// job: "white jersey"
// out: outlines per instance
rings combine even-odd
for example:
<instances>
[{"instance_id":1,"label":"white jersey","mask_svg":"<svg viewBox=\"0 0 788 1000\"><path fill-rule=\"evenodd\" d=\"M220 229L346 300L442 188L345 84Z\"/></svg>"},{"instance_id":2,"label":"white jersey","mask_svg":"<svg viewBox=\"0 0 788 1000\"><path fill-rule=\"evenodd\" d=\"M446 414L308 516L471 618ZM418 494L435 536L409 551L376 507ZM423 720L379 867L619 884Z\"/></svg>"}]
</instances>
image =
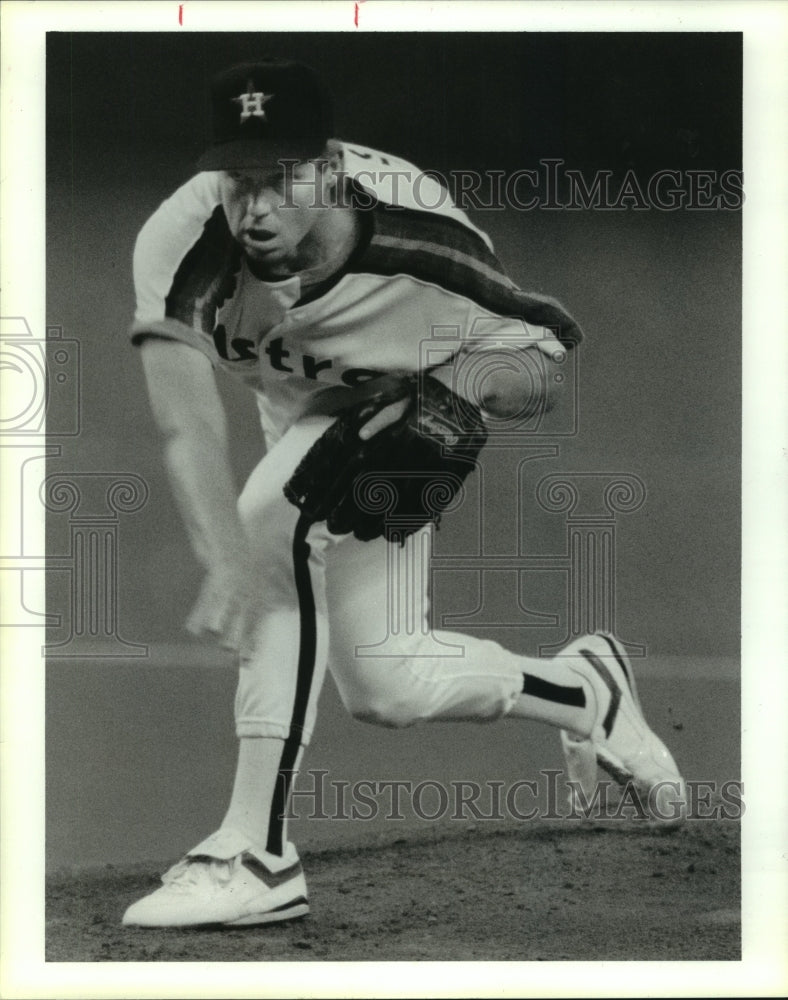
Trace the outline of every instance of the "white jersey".
<instances>
[{"instance_id":1,"label":"white jersey","mask_svg":"<svg viewBox=\"0 0 788 1000\"><path fill-rule=\"evenodd\" d=\"M142 229L135 248L134 267L137 307L131 333L134 344L152 335L182 341L205 353L215 365L240 378L259 393L261 412L266 435L276 440L319 393L338 386L353 388L384 373L401 374L446 365L459 350L502 337L526 342L542 335L533 328L550 327L569 346L581 338L577 326L555 301L521 292L504 273L492 251L489 239L456 207L435 180L405 161L354 144L343 144L347 190L356 196L362 233L359 244L341 269L319 285L303 289L298 275L272 283L255 277L230 230L222 201L222 175L213 171L196 175L160 206Z\"/></svg>"}]
</instances>

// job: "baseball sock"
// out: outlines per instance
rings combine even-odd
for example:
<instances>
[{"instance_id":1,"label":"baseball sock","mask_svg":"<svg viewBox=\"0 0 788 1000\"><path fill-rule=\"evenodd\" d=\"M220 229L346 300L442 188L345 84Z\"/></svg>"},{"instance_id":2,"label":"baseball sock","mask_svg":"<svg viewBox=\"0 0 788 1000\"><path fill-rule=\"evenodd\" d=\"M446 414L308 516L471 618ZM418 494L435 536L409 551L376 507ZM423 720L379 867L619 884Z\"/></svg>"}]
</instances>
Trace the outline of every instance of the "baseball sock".
<instances>
[{"instance_id":1,"label":"baseball sock","mask_svg":"<svg viewBox=\"0 0 788 1000\"><path fill-rule=\"evenodd\" d=\"M598 714L598 697L591 683L570 667L571 659L559 658L548 660L522 657L522 688L508 715L543 722L572 732L584 737L590 736Z\"/></svg>"},{"instance_id":2,"label":"baseball sock","mask_svg":"<svg viewBox=\"0 0 788 1000\"><path fill-rule=\"evenodd\" d=\"M284 741L278 738L262 737L240 737L237 764L230 805L222 823L221 828L232 828L244 832L258 849L265 850L267 842L273 802L279 776L279 770Z\"/></svg>"}]
</instances>

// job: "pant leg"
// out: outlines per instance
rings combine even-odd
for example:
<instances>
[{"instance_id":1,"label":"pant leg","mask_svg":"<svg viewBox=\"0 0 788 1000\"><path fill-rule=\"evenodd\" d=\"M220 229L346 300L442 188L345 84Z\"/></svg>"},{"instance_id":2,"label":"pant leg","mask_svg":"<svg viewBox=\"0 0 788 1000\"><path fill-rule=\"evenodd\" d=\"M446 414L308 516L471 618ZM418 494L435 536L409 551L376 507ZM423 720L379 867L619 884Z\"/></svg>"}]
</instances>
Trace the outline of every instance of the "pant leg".
<instances>
[{"instance_id":1,"label":"pant leg","mask_svg":"<svg viewBox=\"0 0 788 1000\"><path fill-rule=\"evenodd\" d=\"M328 609L331 626L330 668L345 706L357 719L398 728L426 720L495 720L509 711L523 690L523 658L491 641L429 627L429 563L433 530L430 525L409 539L404 549L380 539L365 543L349 537L328 554Z\"/></svg>"},{"instance_id":2,"label":"pant leg","mask_svg":"<svg viewBox=\"0 0 788 1000\"><path fill-rule=\"evenodd\" d=\"M526 671L566 686L571 679L558 677L552 664L516 655L492 641L429 627L428 589L432 531L430 526L410 537L404 549L381 538L370 542L331 535L322 523L307 528L297 509L286 500L281 489L306 451L331 422L331 417L313 416L299 421L271 450L253 472L239 501L239 511L260 566L263 607L252 655L241 664L236 704L236 723L238 736L274 736L287 741L281 769L286 772L311 735L330 648L332 672L347 709L359 719L398 728L422 720L494 720L509 712L523 694ZM554 701L561 707L566 699L560 696L538 698L531 717L565 726L565 720L553 718ZM330 598L327 594L326 572L331 576Z\"/></svg>"},{"instance_id":3,"label":"pant leg","mask_svg":"<svg viewBox=\"0 0 788 1000\"><path fill-rule=\"evenodd\" d=\"M305 452L331 421L330 417L314 416L298 421L266 455L252 473L239 499L238 510L259 570L262 610L255 634L252 653L241 661L235 705L236 729L238 737L275 737L307 744L314 725L317 700L324 677L328 647L328 627L325 590L325 550L338 540L321 525L307 526L296 507L285 498L282 489Z\"/></svg>"}]
</instances>

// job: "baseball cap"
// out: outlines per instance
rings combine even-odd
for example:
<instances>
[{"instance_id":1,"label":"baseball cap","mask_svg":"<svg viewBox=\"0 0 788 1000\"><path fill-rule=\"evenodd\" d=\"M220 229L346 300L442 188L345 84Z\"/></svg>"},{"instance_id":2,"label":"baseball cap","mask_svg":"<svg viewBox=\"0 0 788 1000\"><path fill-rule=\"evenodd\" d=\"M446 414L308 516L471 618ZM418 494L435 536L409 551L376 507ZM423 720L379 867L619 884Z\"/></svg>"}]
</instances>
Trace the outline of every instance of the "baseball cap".
<instances>
[{"instance_id":1,"label":"baseball cap","mask_svg":"<svg viewBox=\"0 0 788 1000\"><path fill-rule=\"evenodd\" d=\"M331 97L313 69L299 62L280 59L267 59L259 62L235 65L215 76L211 85L213 143L198 161L199 169L207 171L266 167L283 158L304 160L319 157L333 131Z\"/></svg>"}]
</instances>

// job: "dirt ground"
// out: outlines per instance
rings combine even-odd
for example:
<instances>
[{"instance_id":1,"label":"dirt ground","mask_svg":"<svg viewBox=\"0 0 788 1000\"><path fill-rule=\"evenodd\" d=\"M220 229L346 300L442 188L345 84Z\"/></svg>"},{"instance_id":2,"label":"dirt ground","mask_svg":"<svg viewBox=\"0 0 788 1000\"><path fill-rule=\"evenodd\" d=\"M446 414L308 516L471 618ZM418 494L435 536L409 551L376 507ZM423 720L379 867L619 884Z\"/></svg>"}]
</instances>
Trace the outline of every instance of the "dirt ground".
<instances>
[{"instance_id":1,"label":"dirt ground","mask_svg":"<svg viewBox=\"0 0 788 1000\"><path fill-rule=\"evenodd\" d=\"M631 823L604 829L545 823L512 831L464 826L461 831L430 829L395 838L390 843L303 853L310 892L311 915L304 919L275 927L228 930L151 930L122 928L119 921L126 905L158 885L158 875L170 862L55 874L47 879L47 962L334 961L739 960L741 956L739 826L733 822L692 821L669 834Z\"/></svg>"}]
</instances>

